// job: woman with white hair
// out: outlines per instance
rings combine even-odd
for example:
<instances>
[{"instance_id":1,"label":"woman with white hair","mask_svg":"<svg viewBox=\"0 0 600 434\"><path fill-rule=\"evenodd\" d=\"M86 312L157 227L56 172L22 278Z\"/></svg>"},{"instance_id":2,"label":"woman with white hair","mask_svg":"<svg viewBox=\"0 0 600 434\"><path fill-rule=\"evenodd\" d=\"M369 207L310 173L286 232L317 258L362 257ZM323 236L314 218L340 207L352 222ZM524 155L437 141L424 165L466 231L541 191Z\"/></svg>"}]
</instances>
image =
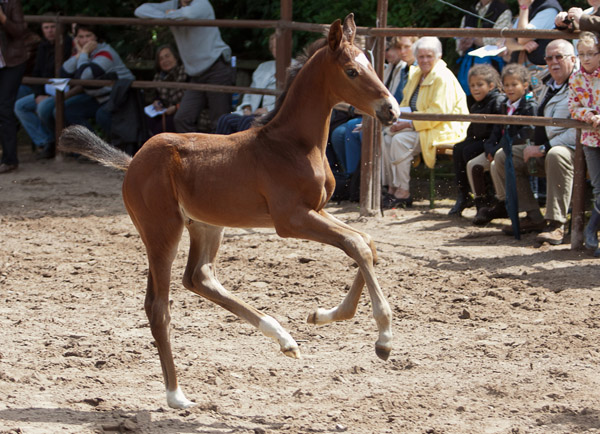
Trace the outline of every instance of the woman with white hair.
<instances>
[{"instance_id":1,"label":"woman with white hair","mask_svg":"<svg viewBox=\"0 0 600 434\"><path fill-rule=\"evenodd\" d=\"M383 198L382 204L384 208L404 207L413 205L409 187L411 162L421 151L425 163L429 168L434 168L436 157L436 145L452 145L465 139L469 122L414 121L400 119L388 128L384 137L384 179L388 181L388 192ZM442 59L442 45L437 37L422 37L413 45L418 67L411 68L400 107L409 107L411 111L435 114L469 114L466 96L457 79Z\"/></svg>"}]
</instances>

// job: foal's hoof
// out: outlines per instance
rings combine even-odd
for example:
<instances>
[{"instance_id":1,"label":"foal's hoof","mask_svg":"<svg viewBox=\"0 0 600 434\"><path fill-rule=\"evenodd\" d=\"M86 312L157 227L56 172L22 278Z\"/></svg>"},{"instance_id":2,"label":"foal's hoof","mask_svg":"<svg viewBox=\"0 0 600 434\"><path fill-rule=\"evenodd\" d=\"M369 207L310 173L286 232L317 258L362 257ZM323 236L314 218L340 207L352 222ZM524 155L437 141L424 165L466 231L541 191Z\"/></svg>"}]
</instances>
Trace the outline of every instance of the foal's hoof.
<instances>
[{"instance_id":1,"label":"foal's hoof","mask_svg":"<svg viewBox=\"0 0 600 434\"><path fill-rule=\"evenodd\" d=\"M283 349L281 350L285 356L296 359L300 359L301 357L300 351L299 351L298 347L289 347L291 348Z\"/></svg>"},{"instance_id":2,"label":"foal's hoof","mask_svg":"<svg viewBox=\"0 0 600 434\"><path fill-rule=\"evenodd\" d=\"M391 352L391 348L387 347L377 346L377 344L375 348L376 354L381 360L387 361L389 357Z\"/></svg>"},{"instance_id":3,"label":"foal's hoof","mask_svg":"<svg viewBox=\"0 0 600 434\"><path fill-rule=\"evenodd\" d=\"M184 409L189 408L195 405L195 403L187 399L179 387L176 390L172 391L167 390L166 394L167 396L167 403L169 407L176 409Z\"/></svg>"}]
</instances>

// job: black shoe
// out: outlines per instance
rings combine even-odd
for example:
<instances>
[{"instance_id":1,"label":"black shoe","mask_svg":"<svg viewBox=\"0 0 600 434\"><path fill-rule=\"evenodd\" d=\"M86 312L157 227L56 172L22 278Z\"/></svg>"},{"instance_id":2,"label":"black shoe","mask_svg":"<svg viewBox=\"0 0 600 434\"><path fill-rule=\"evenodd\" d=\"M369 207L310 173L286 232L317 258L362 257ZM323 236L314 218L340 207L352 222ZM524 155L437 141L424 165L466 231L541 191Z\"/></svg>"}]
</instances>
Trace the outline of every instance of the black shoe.
<instances>
[{"instance_id":1,"label":"black shoe","mask_svg":"<svg viewBox=\"0 0 600 434\"><path fill-rule=\"evenodd\" d=\"M389 194L386 194L382 197L381 206L383 209L402 208L412 207L412 195L407 198L397 198L393 195Z\"/></svg>"},{"instance_id":2,"label":"black shoe","mask_svg":"<svg viewBox=\"0 0 600 434\"><path fill-rule=\"evenodd\" d=\"M461 216L464 209L474 206L474 202L470 195L467 194L465 195L461 193L457 199L454 205L449 212L448 215L452 216L453 215Z\"/></svg>"},{"instance_id":3,"label":"black shoe","mask_svg":"<svg viewBox=\"0 0 600 434\"><path fill-rule=\"evenodd\" d=\"M7 164L3 163L1 164L0 165L0 174L8 173L13 171L17 169L19 165L15 164Z\"/></svg>"},{"instance_id":4,"label":"black shoe","mask_svg":"<svg viewBox=\"0 0 600 434\"><path fill-rule=\"evenodd\" d=\"M479 210L473 220L473 224L478 226L482 226L490 222L495 219L500 218L507 218L508 216L505 205L505 201L498 201L494 206L490 207L484 207Z\"/></svg>"},{"instance_id":5,"label":"black shoe","mask_svg":"<svg viewBox=\"0 0 600 434\"><path fill-rule=\"evenodd\" d=\"M55 157L55 150L56 148L54 143L50 143L45 146L41 152L37 154L35 158L38 160L47 159L51 159Z\"/></svg>"}]
</instances>

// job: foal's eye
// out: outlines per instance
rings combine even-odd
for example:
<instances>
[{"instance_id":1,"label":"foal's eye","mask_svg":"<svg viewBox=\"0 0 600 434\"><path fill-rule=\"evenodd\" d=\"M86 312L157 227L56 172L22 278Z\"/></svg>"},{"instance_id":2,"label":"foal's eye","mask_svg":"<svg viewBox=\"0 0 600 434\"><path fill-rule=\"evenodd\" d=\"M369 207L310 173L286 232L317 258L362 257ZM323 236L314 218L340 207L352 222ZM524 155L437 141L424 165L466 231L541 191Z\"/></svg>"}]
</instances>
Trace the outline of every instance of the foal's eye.
<instances>
[{"instance_id":1,"label":"foal's eye","mask_svg":"<svg viewBox=\"0 0 600 434\"><path fill-rule=\"evenodd\" d=\"M355 69L348 69L347 68L346 73L350 78L354 78L358 76L358 71Z\"/></svg>"}]
</instances>

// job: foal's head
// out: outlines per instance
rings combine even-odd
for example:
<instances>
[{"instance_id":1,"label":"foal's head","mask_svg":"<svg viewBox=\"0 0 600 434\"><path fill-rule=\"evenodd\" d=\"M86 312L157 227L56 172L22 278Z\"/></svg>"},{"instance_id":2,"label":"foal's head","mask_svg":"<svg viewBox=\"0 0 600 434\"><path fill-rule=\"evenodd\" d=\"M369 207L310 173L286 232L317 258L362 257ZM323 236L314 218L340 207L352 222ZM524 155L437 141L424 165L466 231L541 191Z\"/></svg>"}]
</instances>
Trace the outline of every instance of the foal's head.
<instances>
[{"instance_id":1,"label":"foal's head","mask_svg":"<svg viewBox=\"0 0 600 434\"><path fill-rule=\"evenodd\" d=\"M398 103L381 81L365 55L354 43L356 28L352 12L344 20L343 27L339 19L331 25L327 40L328 48L327 57L330 62L331 67L329 71L331 89L336 98L347 103L372 116L376 116L384 125L389 125L399 116L399 108Z\"/></svg>"}]
</instances>

